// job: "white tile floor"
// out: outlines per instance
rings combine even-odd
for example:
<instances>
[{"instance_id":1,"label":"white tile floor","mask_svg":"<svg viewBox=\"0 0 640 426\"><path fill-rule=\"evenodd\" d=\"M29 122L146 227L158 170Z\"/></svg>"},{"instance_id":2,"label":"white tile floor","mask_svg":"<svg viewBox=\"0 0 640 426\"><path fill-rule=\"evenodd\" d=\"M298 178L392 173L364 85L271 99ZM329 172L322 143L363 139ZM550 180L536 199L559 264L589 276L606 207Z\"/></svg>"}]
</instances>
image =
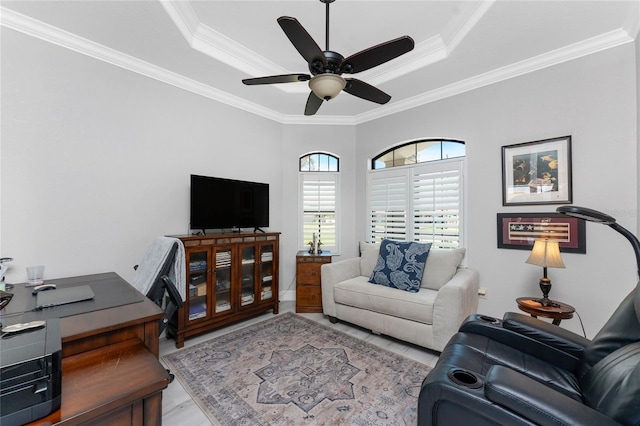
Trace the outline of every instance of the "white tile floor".
<instances>
[{"instance_id":1,"label":"white tile floor","mask_svg":"<svg viewBox=\"0 0 640 426\"><path fill-rule=\"evenodd\" d=\"M348 334L420 362L434 366L438 358L438 353L417 346L404 343L398 340L374 334L370 331L342 322L332 325L323 314L299 314L325 325L335 328ZM210 425L209 421L182 386L178 380L174 380L163 393L163 425L168 426L187 426ZM212 338L272 317L272 313L265 314L203 335L185 340L185 348ZM163 335L160 339L160 356L176 351L175 340L168 340ZM295 306L294 301L280 302L280 312L295 312Z\"/></svg>"}]
</instances>

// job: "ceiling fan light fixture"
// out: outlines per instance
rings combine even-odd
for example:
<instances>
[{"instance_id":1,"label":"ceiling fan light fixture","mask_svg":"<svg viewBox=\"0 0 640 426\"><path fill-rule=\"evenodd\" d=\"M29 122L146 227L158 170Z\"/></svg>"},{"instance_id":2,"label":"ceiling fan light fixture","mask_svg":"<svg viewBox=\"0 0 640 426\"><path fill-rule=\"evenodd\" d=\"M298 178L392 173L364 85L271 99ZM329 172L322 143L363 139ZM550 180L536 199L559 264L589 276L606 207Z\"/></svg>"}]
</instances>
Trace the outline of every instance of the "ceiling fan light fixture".
<instances>
[{"instance_id":1,"label":"ceiling fan light fixture","mask_svg":"<svg viewBox=\"0 0 640 426\"><path fill-rule=\"evenodd\" d=\"M310 88L319 99L329 100L334 98L346 87L346 83L345 79L335 74L321 74L313 77L308 83Z\"/></svg>"},{"instance_id":2,"label":"ceiling fan light fixture","mask_svg":"<svg viewBox=\"0 0 640 426\"><path fill-rule=\"evenodd\" d=\"M288 16L281 16L276 20L294 47L307 63L310 74L288 74L244 79L242 82L247 85L254 85L301 82L307 80L311 91L308 95L304 115L314 115L325 101L335 98L343 90L351 95L362 99L380 104L388 103L392 96L363 81L353 78L343 79L340 74L352 74L362 72L387 62L412 50L415 44L412 38L408 36L403 36L371 47L360 51L345 58L339 53L329 49L329 5L336 0L318 0L326 5L326 24L325 33L326 47L323 51L296 18Z\"/></svg>"}]
</instances>

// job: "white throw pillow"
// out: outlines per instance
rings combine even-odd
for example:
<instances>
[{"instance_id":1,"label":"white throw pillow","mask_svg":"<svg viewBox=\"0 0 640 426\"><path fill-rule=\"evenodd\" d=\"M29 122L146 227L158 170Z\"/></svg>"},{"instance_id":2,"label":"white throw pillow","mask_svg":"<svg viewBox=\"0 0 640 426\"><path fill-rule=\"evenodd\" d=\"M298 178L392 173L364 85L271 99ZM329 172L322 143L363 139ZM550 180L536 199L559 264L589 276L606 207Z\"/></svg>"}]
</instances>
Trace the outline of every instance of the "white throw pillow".
<instances>
[{"instance_id":1,"label":"white throw pillow","mask_svg":"<svg viewBox=\"0 0 640 426\"><path fill-rule=\"evenodd\" d=\"M360 263L361 275L369 277L372 273L374 268L376 265L380 248L380 243L373 243L361 241L360 244L360 254L361 258Z\"/></svg>"},{"instance_id":2,"label":"white throw pillow","mask_svg":"<svg viewBox=\"0 0 640 426\"><path fill-rule=\"evenodd\" d=\"M421 288L425 288L434 290L438 290L448 282L455 274L459 265L462 261L466 252L465 247L452 250L442 249L431 249L427 258L426 264L421 283Z\"/></svg>"}]
</instances>

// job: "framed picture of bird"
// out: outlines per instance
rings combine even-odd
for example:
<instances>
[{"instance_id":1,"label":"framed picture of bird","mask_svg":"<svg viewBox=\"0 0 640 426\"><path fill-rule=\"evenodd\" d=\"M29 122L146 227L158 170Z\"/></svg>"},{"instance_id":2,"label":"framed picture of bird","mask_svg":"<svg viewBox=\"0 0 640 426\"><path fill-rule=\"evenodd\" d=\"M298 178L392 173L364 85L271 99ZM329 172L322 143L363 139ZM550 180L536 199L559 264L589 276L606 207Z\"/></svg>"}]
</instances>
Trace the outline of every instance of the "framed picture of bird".
<instances>
[{"instance_id":1,"label":"framed picture of bird","mask_svg":"<svg viewBox=\"0 0 640 426\"><path fill-rule=\"evenodd\" d=\"M554 138L505 146L502 147L502 197L504 206L520 205L567 204L572 203L571 141L571 135Z\"/></svg>"}]
</instances>

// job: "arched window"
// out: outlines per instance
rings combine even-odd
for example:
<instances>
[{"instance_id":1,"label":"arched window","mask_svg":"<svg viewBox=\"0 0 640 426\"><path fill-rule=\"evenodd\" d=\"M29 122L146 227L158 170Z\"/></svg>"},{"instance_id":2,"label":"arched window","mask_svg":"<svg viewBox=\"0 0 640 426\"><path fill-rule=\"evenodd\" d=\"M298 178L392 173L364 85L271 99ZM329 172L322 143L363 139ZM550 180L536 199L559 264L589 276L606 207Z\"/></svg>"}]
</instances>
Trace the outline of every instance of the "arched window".
<instances>
[{"instance_id":1,"label":"arched window","mask_svg":"<svg viewBox=\"0 0 640 426\"><path fill-rule=\"evenodd\" d=\"M300 157L299 164L299 172L339 172L339 160L337 157L327 153L316 152L314 153L310 153Z\"/></svg>"},{"instance_id":2,"label":"arched window","mask_svg":"<svg viewBox=\"0 0 640 426\"><path fill-rule=\"evenodd\" d=\"M431 242L434 248L456 248L462 246L463 204L463 178L465 155L465 146L463 141L439 139L424 139L398 145L376 156L371 162L371 169L368 173L367 186L368 235L369 241L380 241L385 238L410 241Z\"/></svg>"},{"instance_id":3,"label":"arched window","mask_svg":"<svg viewBox=\"0 0 640 426\"><path fill-rule=\"evenodd\" d=\"M300 249L309 249L308 243L313 240L313 234L322 242L321 250L337 253L339 249L338 232L339 220L338 216L339 172L339 158L329 153L314 152L303 155L299 159L300 211L301 224L300 229Z\"/></svg>"},{"instance_id":4,"label":"arched window","mask_svg":"<svg viewBox=\"0 0 640 426\"><path fill-rule=\"evenodd\" d=\"M392 148L375 157L372 161L372 169L378 169L408 165L440 160L465 156L465 146L464 142L454 140L426 139L422 140L409 142Z\"/></svg>"}]
</instances>

